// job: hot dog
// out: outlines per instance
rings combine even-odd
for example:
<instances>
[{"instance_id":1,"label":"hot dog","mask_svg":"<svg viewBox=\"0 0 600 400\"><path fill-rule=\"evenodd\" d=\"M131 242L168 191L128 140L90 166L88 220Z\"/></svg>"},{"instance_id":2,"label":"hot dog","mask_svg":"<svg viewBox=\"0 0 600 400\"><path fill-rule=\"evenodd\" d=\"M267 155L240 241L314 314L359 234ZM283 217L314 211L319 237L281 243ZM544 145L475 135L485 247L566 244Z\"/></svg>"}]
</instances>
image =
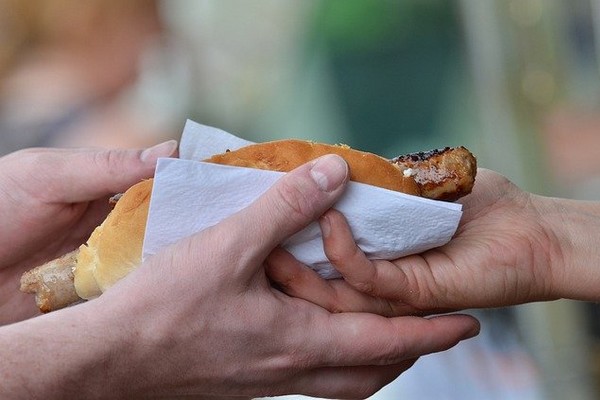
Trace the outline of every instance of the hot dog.
<instances>
[{"instance_id":1,"label":"hot dog","mask_svg":"<svg viewBox=\"0 0 600 400\"><path fill-rule=\"evenodd\" d=\"M463 147L451 148L411 154L390 160L371 153L356 150L344 145L331 145L299 140L283 140L256 144L214 156L204 161L219 164L287 172L309 161L326 154L338 154L348 162L351 180L405 193L435 199L454 200L471 192L477 170L475 157ZM21 279L21 290L36 295L36 303L42 312L49 312L80 301L97 297L139 265L141 261L142 246L153 180L149 179L134 185L122 195L104 222L96 228L86 243L71 253L26 272Z\"/></svg>"}]
</instances>

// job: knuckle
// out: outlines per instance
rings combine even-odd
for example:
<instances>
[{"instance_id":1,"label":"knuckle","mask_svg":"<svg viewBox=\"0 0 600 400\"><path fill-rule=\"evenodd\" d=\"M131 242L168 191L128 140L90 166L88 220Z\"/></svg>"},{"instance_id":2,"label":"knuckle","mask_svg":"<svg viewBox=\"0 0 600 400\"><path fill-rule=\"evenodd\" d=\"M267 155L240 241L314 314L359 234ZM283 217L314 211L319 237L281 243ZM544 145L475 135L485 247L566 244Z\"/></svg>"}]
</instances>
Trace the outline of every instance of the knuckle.
<instances>
[{"instance_id":1,"label":"knuckle","mask_svg":"<svg viewBox=\"0 0 600 400\"><path fill-rule=\"evenodd\" d=\"M379 292L377 272L374 268L373 270L365 271L360 275L355 277L351 276L346 277L347 281L357 290L368 295L373 296L377 296Z\"/></svg>"},{"instance_id":2,"label":"knuckle","mask_svg":"<svg viewBox=\"0 0 600 400\"><path fill-rule=\"evenodd\" d=\"M123 161L123 157L122 152L111 150L99 150L101 151L94 152L92 158L93 165L100 170L104 170L110 173L117 172L117 166L121 165Z\"/></svg>"},{"instance_id":3,"label":"knuckle","mask_svg":"<svg viewBox=\"0 0 600 400\"><path fill-rule=\"evenodd\" d=\"M325 307L329 312L334 313L342 313L346 311L346 309L343 304L337 296L336 297L329 299L328 298L328 302L325 306Z\"/></svg>"},{"instance_id":4,"label":"knuckle","mask_svg":"<svg viewBox=\"0 0 600 400\"><path fill-rule=\"evenodd\" d=\"M355 243L351 246L339 246L334 248L326 249L326 254L330 262L335 266L353 269L356 269L356 266L360 264L363 257L362 251ZM374 295L378 293L377 282L377 268L370 268L368 269L362 269L360 275L349 274L345 275L345 279L356 289L362 292L370 295Z\"/></svg>"},{"instance_id":5,"label":"knuckle","mask_svg":"<svg viewBox=\"0 0 600 400\"><path fill-rule=\"evenodd\" d=\"M323 355L319 352L306 347L306 343L305 332L301 329L295 329L282 337L281 348L286 350L282 353L286 368L292 367L296 370L309 370L323 365ZM310 323L310 317L306 315L302 315L297 319L303 323L287 320L287 326L292 326L298 324L297 327L304 326ZM282 325L282 319L280 315L273 322L273 330Z\"/></svg>"},{"instance_id":6,"label":"knuckle","mask_svg":"<svg viewBox=\"0 0 600 400\"><path fill-rule=\"evenodd\" d=\"M347 262L350 257L346 249L344 249L337 247L338 248L333 248L325 249L327 257L328 257L329 261L335 265L342 265Z\"/></svg>"},{"instance_id":7,"label":"knuckle","mask_svg":"<svg viewBox=\"0 0 600 400\"><path fill-rule=\"evenodd\" d=\"M303 222L314 217L314 212L311 206L310 198L301 185L292 185L286 182L275 186L276 194L275 199L272 204L276 211L282 214L287 215L289 219L299 222Z\"/></svg>"},{"instance_id":8,"label":"knuckle","mask_svg":"<svg viewBox=\"0 0 600 400\"><path fill-rule=\"evenodd\" d=\"M431 273L431 269L427 267L429 261L413 257L409 257L404 260L403 266L397 269L398 272L397 277L400 287L404 288L401 295L404 302L418 309L436 308L439 299L446 299L444 291L447 285L442 281L437 281L434 274Z\"/></svg>"},{"instance_id":9,"label":"knuckle","mask_svg":"<svg viewBox=\"0 0 600 400\"><path fill-rule=\"evenodd\" d=\"M428 277L421 277L414 274L412 275L408 275L411 286L413 288L408 297L413 305L419 308L434 308L438 307L439 303L444 303L444 300L449 298L450 291L447 285L442 282L437 282L434 276Z\"/></svg>"},{"instance_id":10,"label":"knuckle","mask_svg":"<svg viewBox=\"0 0 600 400\"><path fill-rule=\"evenodd\" d=\"M382 343L379 352L374 357L374 365L384 366L395 365L407 359L411 350L407 345L407 343L401 338L397 338L386 341L388 343Z\"/></svg>"},{"instance_id":11,"label":"knuckle","mask_svg":"<svg viewBox=\"0 0 600 400\"><path fill-rule=\"evenodd\" d=\"M373 280L369 279L370 280L366 280L358 282L354 282L353 285L359 291L369 295L375 295L377 291L375 282Z\"/></svg>"}]
</instances>

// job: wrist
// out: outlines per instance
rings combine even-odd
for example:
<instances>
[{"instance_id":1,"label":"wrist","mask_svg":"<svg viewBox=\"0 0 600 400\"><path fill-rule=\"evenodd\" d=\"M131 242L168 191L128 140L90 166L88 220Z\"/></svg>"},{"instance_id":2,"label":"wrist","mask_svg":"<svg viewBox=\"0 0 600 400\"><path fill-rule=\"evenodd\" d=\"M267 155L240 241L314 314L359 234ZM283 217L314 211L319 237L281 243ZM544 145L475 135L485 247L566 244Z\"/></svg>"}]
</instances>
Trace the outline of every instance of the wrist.
<instances>
[{"instance_id":1,"label":"wrist","mask_svg":"<svg viewBox=\"0 0 600 400\"><path fill-rule=\"evenodd\" d=\"M104 326L99 319L95 318L89 303L66 309L5 327L0 330L0 373L2 384L0 384L0 397L60 399L67 398L104 398L117 397L124 387L124 383L127 379L123 369L119 368L118 356L127 351L126 335L116 335Z\"/></svg>"},{"instance_id":2,"label":"wrist","mask_svg":"<svg viewBox=\"0 0 600 400\"><path fill-rule=\"evenodd\" d=\"M600 246L597 242L598 233L600 225L600 203L551 198L543 198L545 205L544 211L540 214L545 228L547 236L552 243L550 255L552 291L556 298L566 298L579 300L596 301L600 300L600 276L597 272L597 265L600 261Z\"/></svg>"}]
</instances>

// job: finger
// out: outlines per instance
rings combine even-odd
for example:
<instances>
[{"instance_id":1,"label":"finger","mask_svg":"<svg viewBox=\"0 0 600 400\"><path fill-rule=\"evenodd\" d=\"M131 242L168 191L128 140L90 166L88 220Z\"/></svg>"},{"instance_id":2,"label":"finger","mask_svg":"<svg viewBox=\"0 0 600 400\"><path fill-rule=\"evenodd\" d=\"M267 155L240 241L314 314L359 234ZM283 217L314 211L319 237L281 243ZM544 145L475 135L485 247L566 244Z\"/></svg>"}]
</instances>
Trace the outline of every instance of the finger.
<instances>
[{"instance_id":1,"label":"finger","mask_svg":"<svg viewBox=\"0 0 600 400\"><path fill-rule=\"evenodd\" d=\"M6 161L18 163L25 177L39 183L38 185L28 185L37 189L36 196L44 201L73 203L91 200L123 191L143 179L153 176L157 158L173 156L177 150L177 141L171 140L144 150L140 149L31 149L15 153Z\"/></svg>"},{"instance_id":2,"label":"finger","mask_svg":"<svg viewBox=\"0 0 600 400\"><path fill-rule=\"evenodd\" d=\"M387 316L394 316L411 314L416 311L413 307L399 303L395 304L384 299L371 296L363 293L355 289L342 279L327 280L321 277L314 271L297 260L289 252L277 247L267 258L265 271L270 279L277 284L278 288L290 296L303 299L326 309L331 312L367 312Z\"/></svg>"},{"instance_id":3,"label":"finger","mask_svg":"<svg viewBox=\"0 0 600 400\"><path fill-rule=\"evenodd\" d=\"M368 398L395 379L408 369L413 366L417 359L410 359L396 365L382 366L341 367L333 368L320 368L301 374L296 374L289 386L281 393L296 393L323 398Z\"/></svg>"},{"instance_id":4,"label":"finger","mask_svg":"<svg viewBox=\"0 0 600 400\"><path fill-rule=\"evenodd\" d=\"M369 260L355 242L348 224L344 216L336 210L331 209L320 220L323 237L324 251L329 260L348 283L356 289L371 296L382 298L398 300L407 286L407 277L402 270L396 268L394 264L381 260Z\"/></svg>"},{"instance_id":5,"label":"finger","mask_svg":"<svg viewBox=\"0 0 600 400\"><path fill-rule=\"evenodd\" d=\"M265 261L265 271L268 277L285 293L291 296L303 299L318 305L326 309L331 312L353 311L341 306L343 301L339 301L335 288L330 282L320 277L317 273L300 262L293 255L281 248L275 248Z\"/></svg>"},{"instance_id":6,"label":"finger","mask_svg":"<svg viewBox=\"0 0 600 400\"><path fill-rule=\"evenodd\" d=\"M285 175L271 188L256 201L244 210L223 221L220 229L228 233L229 238L236 241L236 247L242 252L238 256L244 259L251 257L262 262L273 248L290 236L305 227L325 212L341 196L348 178L348 167L344 159L336 155L325 155L296 169Z\"/></svg>"},{"instance_id":7,"label":"finger","mask_svg":"<svg viewBox=\"0 0 600 400\"><path fill-rule=\"evenodd\" d=\"M312 343L305 343L307 357L313 357L317 366L380 365L397 364L405 360L419 357L423 355L447 350L463 340L473 337L479 333L479 323L475 318L465 315L448 315L430 318L414 317L406 317L386 318L370 314L342 313L344 314L330 314L328 323L322 321L306 329L314 339Z\"/></svg>"}]
</instances>

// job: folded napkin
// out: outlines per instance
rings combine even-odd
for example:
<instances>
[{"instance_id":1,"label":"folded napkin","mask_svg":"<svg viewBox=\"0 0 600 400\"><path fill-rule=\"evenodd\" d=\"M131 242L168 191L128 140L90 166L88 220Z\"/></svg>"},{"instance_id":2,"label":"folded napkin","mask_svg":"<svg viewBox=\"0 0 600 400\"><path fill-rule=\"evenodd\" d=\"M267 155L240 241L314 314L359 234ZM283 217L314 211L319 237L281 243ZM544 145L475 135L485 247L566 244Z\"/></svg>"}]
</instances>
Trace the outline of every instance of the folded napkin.
<instances>
[{"instance_id":1,"label":"folded napkin","mask_svg":"<svg viewBox=\"0 0 600 400\"><path fill-rule=\"evenodd\" d=\"M143 258L154 254L167 245L214 225L250 204L273 185L285 173L205 163L198 161L219 153L239 148L251 143L223 131L188 121L184 129L180 147L180 159L159 159L156 170L143 249ZM392 259L421 252L447 243L456 231L462 214L461 204L436 201L400 193L360 183L350 182L344 194L334 207L345 215L351 227L356 243L370 259ZM317 223L313 223L287 240L283 246L299 260L312 268L325 278L337 278L339 274L328 261L323 249L321 233Z\"/></svg>"}]
</instances>

